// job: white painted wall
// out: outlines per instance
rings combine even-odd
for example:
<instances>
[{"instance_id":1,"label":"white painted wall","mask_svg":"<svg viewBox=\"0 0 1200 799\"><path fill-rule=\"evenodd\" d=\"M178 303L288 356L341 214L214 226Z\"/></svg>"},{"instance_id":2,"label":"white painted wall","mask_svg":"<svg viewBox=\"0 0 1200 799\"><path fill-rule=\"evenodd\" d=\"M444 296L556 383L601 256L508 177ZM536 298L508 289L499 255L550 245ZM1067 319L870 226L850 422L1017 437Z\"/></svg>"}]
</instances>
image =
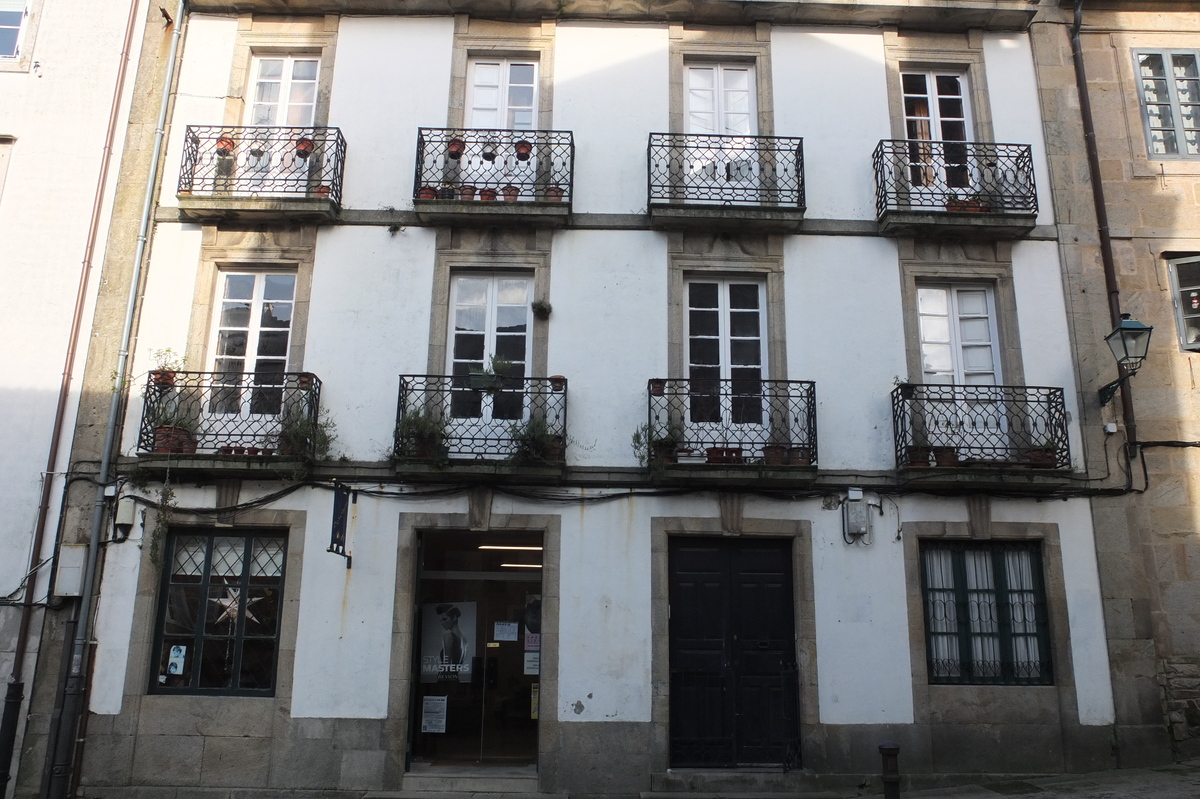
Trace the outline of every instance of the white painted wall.
<instances>
[{"instance_id":1,"label":"white painted wall","mask_svg":"<svg viewBox=\"0 0 1200 799\"><path fill-rule=\"evenodd\" d=\"M1090 504L1087 499L1075 499L1062 502L1045 502L1031 507L1029 502L992 501L993 521L1024 522L1034 518L1059 525L1059 530L1075 687L1080 725L1107 725L1115 722L1115 709L1108 653ZM1051 619L1052 625L1063 621Z\"/></svg>"},{"instance_id":2,"label":"white painted wall","mask_svg":"<svg viewBox=\"0 0 1200 799\"><path fill-rule=\"evenodd\" d=\"M615 24L571 22L558 24L555 48L554 129L574 131L576 147L573 204L574 212L644 213L647 202L647 149L649 133L669 130L668 101L668 30L664 27L637 27Z\"/></svg>"},{"instance_id":3,"label":"white painted wall","mask_svg":"<svg viewBox=\"0 0 1200 799\"><path fill-rule=\"evenodd\" d=\"M551 306L548 362L549 374L562 374L568 377L569 462L573 465L607 465L634 466L638 463L630 442L631 434L647 420L647 379L667 376L667 299L666 236L660 233L575 230L555 234L552 251Z\"/></svg>"},{"instance_id":4,"label":"white painted wall","mask_svg":"<svg viewBox=\"0 0 1200 799\"><path fill-rule=\"evenodd\" d=\"M450 16L438 18L368 17L341 17L329 121L330 126L340 127L347 143L343 206L375 210L386 206L411 210L418 127L445 127L447 123L454 21Z\"/></svg>"},{"instance_id":5,"label":"white painted wall","mask_svg":"<svg viewBox=\"0 0 1200 799\"><path fill-rule=\"evenodd\" d=\"M907 373L896 244L891 239L875 238L802 236L787 238L784 245L788 368L788 379L816 381L818 460L823 469L887 469L895 466L890 400L894 379Z\"/></svg>"},{"instance_id":6,"label":"white painted wall","mask_svg":"<svg viewBox=\"0 0 1200 799\"><path fill-rule=\"evenodd\" d=\"M878 32L803 29L773 26L771 37L776 136L802 136L804 144L807 219L876 219L872 154L879 141L891 137L882 34Z\"/></svg>"},{"instance_id":7,"label":"white painted wall","mask_svg":"<svg viewBox=\"0 0 1200 799\"><path fill-rule=\"evenodd\" d=\"M1073 466L1083 468L1082 435L1079 420L1080 414L1063 286L1058 257L1058 244L1051 241L1020 241L1014 243L1012 251L1014 290L1019 319L1021 355L1026 385L1060 387L1064 389L1065 404L1070 420L1068 426Z\"/></svg>"},{"instance_id":8,"label":"white painted wall","mask_svg":"<svg viewBox=\"0 0 1200 799\"><path fill-rule=\"evenodd\" d=\"M400 374L426 374L428 370L428 346L433 275L435 230L431 228L405 228L392 235L383 227L336 226L322 229L318 235L303 367L322 379L321 407L338 427L332 455L345 454L357 460L383 460L390 449L395 426Z\"/></svg>"},{"instance_id":9,"label":"white painted wall","mask_svg":"<svg viewBox=\"0 0 1200 799\"><path fill-rule=\"evenodd\" d=\"M166 207L177 207L177 192L187 125L223 125L226 99L230 89L230 74L233 64L238 18L194 14L189 17L173 110L167 148L164 155L159 203ZM160 86L155 88L156 97L161 90Z\"/></svg>"},{"instance_id":10,"label":"white painted wall","mask_svg":"<svg viewBox=\"0 0 1200 799\"><path fill-rule=\"evenodd\" d=\"M1039 97L1029 34L989 32L984 35L983 46L995 141L1000 143L1031 144L1039 211L1036 222L1041 225L1054 224L1049 170L1041 120Z\"/></svg>"}]
</instances>

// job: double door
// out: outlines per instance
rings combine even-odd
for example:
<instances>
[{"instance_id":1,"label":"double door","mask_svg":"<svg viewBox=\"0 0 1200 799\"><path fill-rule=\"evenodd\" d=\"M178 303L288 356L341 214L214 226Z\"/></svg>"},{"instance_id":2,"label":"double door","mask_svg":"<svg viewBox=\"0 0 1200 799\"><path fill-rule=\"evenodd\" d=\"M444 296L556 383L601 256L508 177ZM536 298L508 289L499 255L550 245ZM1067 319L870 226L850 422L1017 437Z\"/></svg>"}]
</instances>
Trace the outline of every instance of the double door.
<instances>
[{"instance_id":1,"label":"double door","mask_svg":"<svg viewBox=\"0 0 1200 799\"><path fill-rule=\"evenodd\" d=\"M798 746L798 687L790 539L741 539L680 537L669 540L670 655L670 758L672 767L727 767L747 765L793 765Z\"/></svg>"}]
</instances>

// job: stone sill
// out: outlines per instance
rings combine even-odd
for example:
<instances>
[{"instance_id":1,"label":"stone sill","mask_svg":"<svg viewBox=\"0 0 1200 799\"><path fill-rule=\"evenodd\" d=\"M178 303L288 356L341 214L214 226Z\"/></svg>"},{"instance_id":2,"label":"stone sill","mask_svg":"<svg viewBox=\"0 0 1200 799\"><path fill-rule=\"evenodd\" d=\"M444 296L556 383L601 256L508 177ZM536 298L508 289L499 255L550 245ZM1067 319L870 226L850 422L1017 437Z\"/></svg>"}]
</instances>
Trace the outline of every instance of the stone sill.
<instances>
[{"instance_id":1,"label":"stone sill","mask_svg":"<svg viewBox=\"0 0 1200 799\"><path fill-rule=\"evenodd\" d=\"M363 14L433 16L464 14L483 19L538 21L545 19L593 19L718 24L742 24L749 23L862 25L877 28L891 26L937 31L964 31L975 28L990 30L1026 30L1038 11L1038 5L1022 0L865 0L861 2L793 0L557 0L523 0L518 4L507 0L191 0L191 11L203 13L318 14Z\"/></svg>"},{"instance_id":2,"label":"stone sill","mask_svg":"<svg viewBox=\"0 0 1200 799\"><path fill-rule=\"evenodd\" d=\"M678 485L709 489L723 487L795 488L809 486L817 480L818 466L767 466L760 464L735 465L698 463L694 464L674 464L653 465L650 470L651 482L657 485L672 486Z\"/></svg>"},{"instance_id":3,"label":"stone sill","mask_svg":"<svg viewBox=\"0 0 1200 799\"><path fill-rule=\"evenodd\" d=\"M675 205L651 205L649 211L651 227L656 229L677 230L707 230L718 228L784 233L799 231L806 209L795 207L751 206L743 205L718 207L687 204Z\"/></svg>"},{"instance_id":4,"label":"stone sill","mask_svg":"<svg viewBox=\"0 0 1200 799\"><path fill-rule=\"evenodd\" d=\"M908 488L921 487L944 490L954 488L973 491L996 490L1006 490L1033 493L1052 493L1075 485L1071 469L1038 468L1014 463L988 466L950 466L940 467L918 466L902 467L898 470L903 485Z\"/></svg>"},{"instance_id":5,"label":"stone sill","mask_svg":"<svg viewBox=\"0 0 1200 799\"><path fill-rule=\"evenodd\" d=\"M329 197L263 198L236 196L189 195L181 194L178 199L180 217L204 223L227 221L263 222L272 221L331 221L337 218L341 207Z\"/></svg>"},{"instance_id":6,"label":"stone sill","mask_svg":"<svg viewBox=\"0 0 1200 799\"><path fill-rule=\"evenodd\" d=\"M879 217L880 232L886 236L916 236L937 238L946 237L988 239L1012 239L1021 238L1036 228L1036 214L1026 214L955 212L932 210L886 210Z\"/></svg>"}]
</instances>

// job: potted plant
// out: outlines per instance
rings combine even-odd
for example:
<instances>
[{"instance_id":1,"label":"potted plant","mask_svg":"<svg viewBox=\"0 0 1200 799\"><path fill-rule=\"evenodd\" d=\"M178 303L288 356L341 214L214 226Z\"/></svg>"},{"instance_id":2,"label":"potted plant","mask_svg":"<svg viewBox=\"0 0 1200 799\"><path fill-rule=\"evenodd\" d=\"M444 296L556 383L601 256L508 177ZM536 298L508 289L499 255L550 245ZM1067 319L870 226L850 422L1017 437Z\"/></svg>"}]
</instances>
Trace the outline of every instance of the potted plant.
<instances>
[{"instance_id":1,"label":"potted plant","mask_svg":"<svg viewBox=\"0 0 1200 799\"><path fill-rule=\"evenodd\" d=\"M684 440L684 429L678 421L671 421L664 424L656 425L644 424L635 431L631 438L631 444L637 455L640 464L644 466L648 463L652 466L677 462L677 451Z\"/></svg>"},{"instance_id":2,"label":"potted plant","mask_svg":"<svg viewBox=\"0 0 1200 799\"><path fill-rule=\"evenodd\" d=\"M551 375L548 379L550 382L551 391L558 393L566 390L567 383L567 378L562 375Z\"/></svg>"},{"instance_id":3,"label":"potted plant","mask_svg":"<svg viewBox=\"0 0 1200 799\"><path fill-rule=\"evenodd\" d=\"M447 429L447 419L434 406L424 405L419 408L406 411L397 423L395 435L397 445L393 456L399 459L437 460L444 457L445 451L444 443Z\"/></svg>"},{"instance_id":4,"label":"potted plant","mask_svg":"<svg viewBox=\"0 0 1200 799\"><path fill-rule=\"evenodd\" d=\"M548 301L539 299L534 301L531 305L531 310L536 318L544 320L549 318L552 312L552 306Z\"/></svg>"},{"instance_id":5,"label":"potted plant","mask_svg":"<svg viewBox=\"0 0 1200 799\"><path fill-rule=\"evenodd\" d=\"M456 160L461 158L465 151L465 143L463 139L458 137L454 137L449 140L447 144L447 154L449 158Z\"/></svg>"},{"instance_id":6,"label":"potted plant","mask_svg":"<svg viewBox=\"0 0 1200 799\"><path fill-rule=\"evenodd\" d=\"M497 155L497 145L495 141L489 141L484 144L481 155L483 160L489 162L493 162Z\"/></svg>"},{"instance_id":7,"label":"potted plant","mask_svg":"<svg viewBox=\"0 0 1200 799\"><path fill-rule=\"evenodd\" d=\"M155 363L155 368L150 371L150 377L153 384L162 387L169 387L175 384L177 373L183 370L186 364L186 356L177 353L170 347L151 351L150 355Z\"/></svg>"},{"instance_id":8,"label":"potted plant","mask_svg":"<svg viewBox=\"0 0 1200 799\"><path fill-rule=\"evenodd\" d=\"M286 457L319 460L326 458L335 435L334 424L324 415L316 417L304 408L287 408L280 419L280 429L277 435L277 448L280 455Z\"/></svg>"},{"instance_id":9,"label":"potted plant","mask_svg":"<svg viewBox=\"0 0 1200 799\"><path fill-rule=\"evenodd\" d=\"M314 152L315 145L312 139L307 137L302 137L295 141L295 149L297 157L302 159L306 159Z\"/></svg>"},{"instance_id":10,"label":"potted plant","mask_svg":"<svg viewBox=\"0 0 1200 799\"><path fill-rule=\"evenodd\" d=\"M316 196L324 198L329 198L331 194L331 187L327 184L319 184L315 190Z\"/></svg>"},{"instance_id":11,"label":"potted plant","mask_svg":"<svg viewBox=\"0 0 1200 799\"><path fill-rule=\"evenodd\" d=\"M545 417L535 415L524 421L510 425L510 434L513 444L511 459L518 464L530 465L537 464L554 464L561 463L563 459L564 442L562 434L552 433Z\"/></svg>"},{"instance_id":12,"label":"potted plant","mask_svg":"<svg viewBox=\"0 0 1200 799\"><path fill-rule=\"evenodd\" d=\"M475 390L484 391L494 394L503 389L505 379L516 365L512 362L492 355L490 366L478 371L473 371L468 374L468 387Z\"/></svg>"},{"instance_id":13,"label":"potted plant","mask_svg":"<svg viewBox=\"0 0 1200 799\"><path fill-rule=\"evenodd\" d=\"M417 199L424 200L434 200L438 199L438 192L435 187L428 185L423 185L418 188L417 195Z\"/></svg>"},{"instance_id":14,"label":"potted plant","mask_svg":"<svg viewBox=\"0 0 1200 799\"><path fill-rule=\"evenodd\" d=\"M471 185L462 185L459 190L460 194L460 199L464 201L473 201L475 196L476 190L475 186Z\"/></svg>"},{"instance_id":15,"label":"potted plant","mask_svg":"<svg viewBox=\"0 0 1200 799\"><path fill-rule=\"evenodd\" d=\"M806 467L812 465L812 460L811 447L805 446L792 446L788 448L787 463L791 466L799 466Z\"/></svg>"},{"instance_id":16,"label":"potted plant","mask_svg":"<svg viewBox=\"0 0 1200 799\"><path fill-rule=\"evenodd\" d=\"M197 434L200 423L200 415L198 403L194 397L182 396L172 396L151 400L147 410L150 425L154 430L154 453L167 453L194 454L197 449Z\"/></svg>"},{"instance_id":17,"label":"potted plant","mask_svg":"<svg viewBox=\"0 0 1200 799\"><path fill-rule=\"evenodd\" d=\"M528 140L522 139L514 142L514 149L518 161L527 161L531 156L533 145Z\"/></svg>"},{"instance_id":18,"label":"potted plant","mask_svg":"<svg viewBox=\"0 0 1200 799\"><path fill-rule=\"evenodd\" d=\"M706 448L706 462L710 464L740 464L744 463L744 448L740 447L725 447L716 446Z\"/></svg>"},{"instance_id":19,"label":"potted plant","mask_svg":"<svg viewBox=\"0 0 1200 799\"><path fill-rule=\"evenodd\" d=\"M561 187L556 185L546 186L544 193L546 201L561 202L565 194L565 190Z\"/></svg>"},{"instance_id":20,"label":"potted plant","mask_svg":"<svg viewBox=\"0 0 1200 799\"><path fill-rule=\"evenodd\" d=\"M648 381L649 393L653 396L664 396L667 380L660 378L653 378Z\"/></svg>"},{"instance_id":21,"label":"potted plant","mask_svg":"<svg viewBox=\"0 0 1200 799\"><path fill-rule=\"evenodd\" d=\"M495 201L497 197L497 190L493 188L482 188L479 192L479 197L480 201L488 202Z\"/></svg>"},{"instance_id":22,"label":"potted plant","mask_svg":"<svg viewBox=\"0 0 1200 799\"><path fill-rule=\"evenodd\" d=\"M512 202L517 201L521 191L520 187L512 184L509 184L502 187L501 190L505 201Z\"/></svg>"},{"instance_id":23,"label":"potted plant","mask_svg":"<svg viewBox=\"0 0 1200 799\"><path fill-rule=\"evenodd\" d=\"M458 187L454 184L444 183L439 192L439 199L448 200L454 200L458 195Z\"/></svg>"},{"instance_id":24,"label":"potted plant","mask_svg":"<svg viewBox=\"0 0 1200 799\"><path fill-rule=\"evenodd\" d=\"M228 136L222 136L217 139L215 147L218 156L224 157L228 157L232 156L236 146L234 139Z\"/></svg>"},{"instance_id":25,"label":"potted plant","mask_svg":"<svg viewBox=\"0 0 1200 799\"><path fill-rule=\"evenodd\" d=\"M1057 466L1057 449L1049 438L1044 437L1034 441L1030 447L1021 451L1021 458L1022 462L1034 468L1052 469Z\"/></svg>"},{"instance_id":26,"label":"potted plant","mask_svg":"<svg viewBox=\"0 0 1200 799\"><path fill-rule=\"evenodd\" d=\"M762 447L763 459L764 465L772 466L787 465L788 446L781 444L767 444Z\"/></svg>"},{"instance_id":27,"label":"potted plant","mask_svg":"<svg viewBox=\"0 0 1200 799\"><path fill-rule=\"evenodd\" d=\"M950 192L947 196L945 203L946 210L950 212L965 213L984 213L991 210L991 205L986 200L985 195L975 192L968 194L961 198L956 192Z\"/></svg>"}]
</instances>

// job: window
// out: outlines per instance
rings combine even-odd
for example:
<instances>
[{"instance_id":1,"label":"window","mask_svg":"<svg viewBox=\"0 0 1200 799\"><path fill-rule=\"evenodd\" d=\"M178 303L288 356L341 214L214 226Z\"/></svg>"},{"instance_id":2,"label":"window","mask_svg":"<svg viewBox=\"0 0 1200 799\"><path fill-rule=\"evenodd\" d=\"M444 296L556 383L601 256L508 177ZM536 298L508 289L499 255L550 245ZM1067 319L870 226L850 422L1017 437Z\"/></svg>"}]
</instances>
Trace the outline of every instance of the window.
<instances>
[{"instance_id":1,"label":"window","mask_svg":"<svg viewBox=\"0 0 1200 799\"><path fill-rule=\"evenodd\" d=\"M993 291L989 286L949 284L945 285L917 284L917 301L923 382L928 384L995 385L999 383L1000 373Z\"/></svg>"},{"instance_id":2,"label":"window","mask_svg":"<svg viewBox=\"0 0 1200 799\"><path fill-rule=\"evenodd\" d=\"M452 330L450 334L448 367L456 388L465 389L453 392L451 399L451 416L457 418L481 418L486 422L506 420L497 430L507 430L509 420L522 419L525 404L523 391L494 392L470 390L470 375L493 369L511 382L527 376L530 349L532 277L493 273L489 275L460 275L453 278L451 297ZM505 388L520 387L518 383Z\"/></svg>"},{"instance_id":3,"label":"window","mask_svg":"<svg viewBox=\"0 0 1200 799\"><path fill-rule=\"evenodd\" d=\"M1200 351L1200 256L1169 261L1169 269L1175 294L1174 301L1178 333L1181 347L1185 350Z\"/></svg>"},{"instance_id":4,"label":"window","mask_svg":"<svg viewBox=\"0 0 1200 799\"><path fill-rule=\"evenodd\" d=\"M945 186L951 188L968 188L971 184L971 167L968 157L968 147L957 143L969 141L971 128L965 75L956 72L934 71L910 72L901 72L905 136L908 141L910 180L914 186ZM937 146L921 142L942 143Z\"/></svg>"},{"instance_id":5,"label":"window","mask_svg":"<svg viewBox=\"0 0 1200 799\"><path fill-rule=\"evenodd\" d=\"M26 0L0 0L0 58L15 58L21 54L22 37L24 25L28 15L28 10Z\"/></svg>"},{"instance_id":6,"label":"window","mask_svg":"<svg viewBox=\"0 0 1200 799\"><path fill-rule=\"evenodd\" d=\"M469 67L469 95L467 99L467 127L513 130L532 130L536 128L538 105L538 62L531 60L488 59L471 61Z\"/></svg>"},{"instance_id":7,"label":"window","mask_svg":"<svg viewBox=\"0 0 1200 799\"><path fill-rule=\"evenodd\" d=\"M218 693L224 695L272 695L275 687L287 537L277 532L238 533L228 530L175 530L171 531L166 542L167 566L164 570L156 635L156 663L151 670L155 676L150 691L162 693Z\"/></svg>"},{"instance_id":8,"label":"window","mask_svg":"<svg viewBox=\"0 0 1200 799\"><path fill-rule=\"evenodd\" d=\"M1053 682L1040 544L1021 542L921 542L921 547L921 569L925 616L929 675L930 684L1049 684Z\"/></svg>"},{"instance_id":9,"label":"window","mask_svg":"<svg viewBox=\"0 0 1200 799\"><path fill-rule=\"evenodd\" d=\"M209 412L217 414L277 414L281 411L284 377L287 367L297 275L289 273L246 273L224 272L220 276L221 296L214 323L213 358L214 386ZM242 390L246 375L253 375L253 385L248 393Z\"/></svg>"},{"instance_id":10,"label":"window","mask_svg":"<svg viewBox=\"0 0 1200 799\"><path fill-rule=\"evenodd\" d=\"M1197 64L1198 55L1194 52L1163 52L1136 52L1135 57L1149 155L1154 156L1200 156L1200 71Z\"/></svg>"},{"instance_id":11,"label":"window","mask_svg":"<svg viewBox=\"0 0 1200 799\"><path fill-rule=\"evenodd\" d=\"M251 101L247 107L246 124L252 126L310 127L314 124L320 59L312 56L255 57L252 67Z\"/></svg>"},{"instance_id":12,"label":"window","mask_svg":"<svg viewBox=\"0 0 1200 799\"><path fill-rule=\"evenodd\" d=\"M749 64L687 64L685 70L685 112L687 133L738 136L754 136L757 131L757 114L755 109L754 66Z\"/></svg>"},{"instance_id":13,"label":"window","mask_svg":"<svg viewBox=\"0 0 1200 799\"><path fill-rule=\"evenodd\" d=\"M762 382L767 376L762 339L765 323L764 284L733 278L717 280L707 279L688 280L686 287L687 311L685 324L687 373L690 393L689 416L693 423L764 425Z\"/></svg>"}]
</instances>

